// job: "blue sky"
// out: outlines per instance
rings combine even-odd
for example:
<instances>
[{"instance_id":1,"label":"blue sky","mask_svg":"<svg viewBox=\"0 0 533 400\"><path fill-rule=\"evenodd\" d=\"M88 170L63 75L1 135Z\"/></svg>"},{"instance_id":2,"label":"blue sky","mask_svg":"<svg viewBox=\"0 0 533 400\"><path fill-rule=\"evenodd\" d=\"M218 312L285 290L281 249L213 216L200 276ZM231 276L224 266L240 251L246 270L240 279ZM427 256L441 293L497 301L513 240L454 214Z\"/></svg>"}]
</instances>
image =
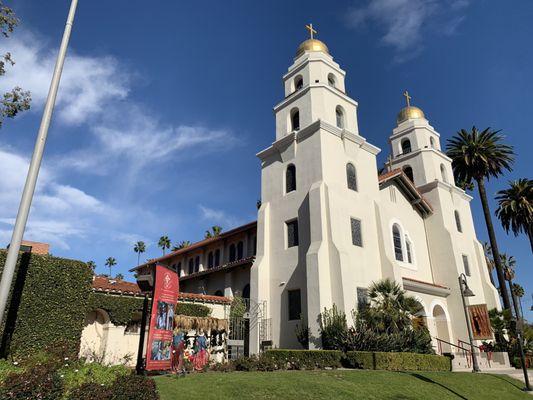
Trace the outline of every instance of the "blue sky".
<instances>
[{"instance_id":1,"label":"blue sky","mask_svg":"<svg viewBox=\"0 0 533 400\"><path fill-rule=\"evenodd\" d=\"M147 258L161 254L155 242L164 233L174 241L201 239L205 230L214 223L228 228L256 219L256 202L260 195L260 164L254 154L270 145L275 136L272 108L283 96L281 77L292 62L297 45L306 38L305 24L312 21L337 62L347 71L347 92L359 102L359 124L362 135L383 150L378 159L381 165L388 153L387 141L404 100L401 94L407 88L441 136L442 143L460 128L489 127L501 129L518 154L513 172L487 185L491 196L510 179L532 176L528 151L533 143L529 120L533 102L533 54L530 50L533 33L533 3L525 0L513 2L513 8L504 2L484 0L452 0L296 1L221 1L187 2L121 0L112 2L80 0L59 96L26 238L51 242L53 255L96 261L99 272L105 272L104 259L113 255L119 262L114 272L124 273L137 262L132 247L136 239L148 242ZM11 51L17 64L0 81L0 90L17 84L33 92L33 109L0 129L0 244L8 242L43 106L68 7L69 0L5 1L14 8L23 21L11 39L0 41L3 51ZM501 249L518 258L518 281L526 287L525 308L530 309L533 286L532 256L526 238L506 235L495 220ZM477 193L472 203L477 232L482 241L487 237Z\"/></svg>"}]
</instances>

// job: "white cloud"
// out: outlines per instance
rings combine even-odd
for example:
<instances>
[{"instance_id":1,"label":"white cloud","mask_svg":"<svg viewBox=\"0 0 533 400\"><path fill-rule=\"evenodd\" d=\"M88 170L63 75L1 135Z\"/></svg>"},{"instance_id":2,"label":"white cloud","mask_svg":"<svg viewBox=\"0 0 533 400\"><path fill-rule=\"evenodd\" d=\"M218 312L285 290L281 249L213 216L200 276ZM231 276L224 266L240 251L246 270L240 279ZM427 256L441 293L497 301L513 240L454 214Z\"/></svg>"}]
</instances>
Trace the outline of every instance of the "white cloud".
<instances>
[{"instance_id":1,"label":"white cloud","mask_svg":"<svg viewBox=\"0 0 533 400\"><path fill-rule=\"evenodd\" d=\"M469 4L469 0L370 0L364 7L352 7L349 11L346 18L349 27L360 28L374 22L384 32L381 39L383 43L395 49L395 60L399 62L405 61L417 55L423 48L423 38L428 31L450 35L454 33L465 17L461 14Z\"/></svg>"},{"instance_id":2,"label":"white cloud","mask_svg":"<svg viewBox=\"0 0 533 400\"><path fill-rule=\"evenodd\" d=\"M202 219L209 222L211 225L219 224L226 230L233 228L242 224L243 220L240 218L235 217L228 214L224 211L211 208L201 205L199 205L200 214Z\"/></svg>"},{"instance_id":3,"label":"white cloud","mask_svg":"<svg viewBox=\"0 0 533 400\"><path fill-rule=\"evenodd\" d=\"M129 76L113 57L106 56L100 57L78 55L73 49L69 49L64 67L57 98L55 111L61 122L68 124L80 124L103 112L111 102L126 98L129 90L128 86ZM26 31L18 31L17 34L2 43L13 56L16 64L10 68L0 82L0 90L6 90L18 85L32 93L32 107L40 110L46 99L57 55L57 47L49 48L35 35Z\"/></svg>"}]
</instances>

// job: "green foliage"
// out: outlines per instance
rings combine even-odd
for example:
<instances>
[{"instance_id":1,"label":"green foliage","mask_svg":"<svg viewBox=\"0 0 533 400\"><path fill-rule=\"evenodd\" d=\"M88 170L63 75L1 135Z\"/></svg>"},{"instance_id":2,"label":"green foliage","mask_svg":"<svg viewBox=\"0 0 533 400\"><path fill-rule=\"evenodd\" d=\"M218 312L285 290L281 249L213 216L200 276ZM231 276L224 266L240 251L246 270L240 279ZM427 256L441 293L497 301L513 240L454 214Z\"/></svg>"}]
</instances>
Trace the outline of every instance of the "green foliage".
<instances>
[{"instance_id":1,"label":"green foliage","mask_svg":"<svg viewBox=\"0 0 533 400\"><path fill-rule=\"evenodd\" d=\"M500 190L497 194L496 199L499 205L496 211L496 215L500 220L507 233L510 229L516 237L521 233L528 235L531 241L533 237L533 180L524 178L513 181L510 181L508 189ZM533 249L533 241L531 244Z\"/></svg>"},{"instance_id":2,"label":"green foliage","mask_svg":"<svg viewBox=\"0 0 533 400\"><path fill-rule=\"evenodd\" d=\"M201 304L187 303L177 303L175 315L180 315L198 317L207 317L211 314L211 309L206 306Z\"/></svg>"},{"instance_id":3,"label":"green foliage","mask_svg":"<svg viewBox=\"0 0 533 400\"><path fill-rule=\"evenodd\" d=\"M294 370L336 368L340 367L343 354L341 351L331 350L282 350L274 349L265 351L263 355L264 358L273 361L277 367L276 369L296 369Z\"/></svg>"},{"instance_id":4,"label":"green foliage","mask_svg":"<svg viewBox=\"0 0 533 400\"><path fill-rule=\"evenodd\" d=\"M130 374L117 377L115 381L109 386L103 386L93 382L84 384L77 388L71 393L69 398L80 400L158 400L159 396L153 380L147 377L134 375Z\"/></svg>"},{"instance_id":5,"label":"green foliage","mask_svg":"<svg viewBox=\"0 0 533 400\"><path fill-rule=\"evenodd\" d=\"M21 253L18 260L5 319L5 325L0 328L2 335L2 352L18 358L32 354L37 349L43 349L55 343L62 342L67 344L72 354L77 354L81 333L85 319L92 278L92 272L84 262L48 256L25 253ZM0 251L0 271L5 263L6 251Z\"/></svg>"},{"instance_id":6,"label":"green foliage","mask_svg":"<svg viewBox=\"0 0 533 400\"><path fill-rule=\"evenodd\" d=\"M165 251L171 247L171 242L168 236L164 235L165 236L161 236L158 242L158 247L160 247L162 249L163 253L163 255L165 255Z\"/></svg>"},{"instance_id":7,"label":"green foliage","mask_svg":"<svg viewBox=\"0 0 533 400\"><path fill-rule=\"evenodd\" d=\"M426 354L407 353L403 352L368 352L350 351L345 354L343 360L343 366L351 368L399 371L451 371L451 362L450 358L442 356Z\"/></svg>"},{"instance_id":8,"label":"green foliage","mask_svg":"<svg viewBox=\"0 0 533 400\"><path fill-rule=\"evenodd\" d=\"M347 340L347 335L348 331L346 317L345 313L338 310L335 304L334 304L331 310L324 309L320 316L320 328L322 339L322 347L327 350L344 350L345 344Z\"/></svg>"},{"instance_id":9,"label":"green foliage","mask_svg":"<svg viewBox=\"0 0 533 400\"><path fill-rule=\"evenodd\" d=\"M246 311L246 304L243 298L238 296L235 296L232 301L230 309L230 318L242 318L243 316Z\"/></svg>"},{"instance_id":10,"label":"green foliage","mask_svg":"<svg viewBox=\"0 0 533 400\"><path fill-rule=\"evenodd\" d=\"M211 230L207 230L205 233L205 239L216 237L220 235L223 229L222 227L218 226L212 226Z\"/></svg>"},{"instance_id":11,"label":"green foliage","mask_svg":"<svg viewBox=\"0 0 533 400\"><path fill-rule=\"evenodd\" d=\"M63 391L63 387L61 378L55 369L46 364L39 364L32 368L19 373L11 374L5 379L4 383L0 388L0 398L7 400L10 399L29 399L52 400L57 400L61 398Z\"/></svg>"},{"instance_id":12,"label":"green foliage","mask_svg":"<svg viewBox=\"0 0 533 400\"><path fill-rule=\"evenodd\" d=\"M78 362L62 367L59 371L60 375L62 378L65 393L68 393L85 384L92 383L99 385L109 386L113 384L118 377L125 376L131 374L131 370L123 365L110 366L106 366L96 363L87 363Z\"/></svg>"},{"instance_id":13,"label":"green foliage","mask_svg":"<svg viewBox=\"0 0 533 400\"><path fill-rule=\"evenodd\" d=\"M295 334L299 343L304 349L308 349L309 343L309 339L310 329L308 325L304 316L300 314L300 323L296 326L295 330Z\"/></svg>"},{"instance_id":14,"label":"green foliage","mask_svg":"<svg viewBox=\"0 0 533 400\"><path fill-rule=\"evenodd\" d=\"M133 312L142 311L143 305L143 298L141 297L121 296L95 292L89 293L88 310L89 311L100 309L104 310L109 314L110 320L114 325L120 325L124 326L133 319Z\"/></svg>"},{"instance_id":15,"label":"green foliage","mask_svg":"<svg viewBox=\"0 0 533 400\"><path fill-rule=\"evenodd\" d=\"M4 381L10 374L22 372L21 368L17 365L16 365L11 361L3 359L0 359L0 387Z\"/></svg>"}]
</instances>

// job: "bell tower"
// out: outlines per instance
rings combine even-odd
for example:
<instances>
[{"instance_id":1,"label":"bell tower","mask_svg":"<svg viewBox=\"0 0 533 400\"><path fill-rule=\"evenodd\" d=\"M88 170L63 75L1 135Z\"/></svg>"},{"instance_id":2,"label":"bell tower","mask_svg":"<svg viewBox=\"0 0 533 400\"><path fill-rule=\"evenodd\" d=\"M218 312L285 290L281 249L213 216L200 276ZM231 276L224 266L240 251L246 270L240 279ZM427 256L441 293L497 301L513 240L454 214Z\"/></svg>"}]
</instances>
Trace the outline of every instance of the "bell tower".
<instances>
[{"instance_id":1,"label":"bell tower","mask_svg":"<svg viewBox=\"0 0 533 400\"><path fill-rule=\"evenodd\" d=\"M454 185L454 181L451 164L451 159L442 152L439 133L430 125L423 111L419 108L411 105L411 97L407 90L403 94L406 100L406 106L398 113L396 125L389 139L391 147L391 157L389 161L390 169L401 168L414 183L417 188L434 181L438 181Z\"/></svg>"},{"instance_id":2,"label":"bell tower","mask_svg":"<svg viewBox=\"0 0 533 400\"><path fill-rule=\"evenodd\" d=\"M333 59L326 44L314 37L317 32L311 24L305 26L309 30L310 38L301 43L297 50L294 61L283 78L285 98L274 108L276 119L276 141L291 133L305 128L318 120L323 121L354 134L358 134L357 115L357 102L347 96L345 88L345 73Z\"/></svg>"},{"instance_id":3,"label":"bell tower","mask_svg":"<svg viewBox=\"0 0 533 400\"><path fill-rule=\"evenodd\" d=\"M250 271L251 299L259 304L267 304L266 318L271 318L272 334L272 347L296 348L300 346L292 332L305 321L310 329L310 348L321 348L320 330L318 319L321 312L334 304L348 314L355 308L359 289L367 286L379 277L379 268L364 268L369 265L379 265L378 252L364 250L379 247L375 207L368 205L379 196L376 159L379 149L369 143L360 135L357 120L357 102L346 94L345 73L331 55L326 44L316 38L316 30L308 24L309 38L299 45L292 63L283 77L284 97L274 108L276 123L275 142L257 154L261 162L261 206L258 213L257 238L257 257ZM250 348L252 352L258 351L262 345L259 329L251 324Z\"/></svg>"}]
</instances>

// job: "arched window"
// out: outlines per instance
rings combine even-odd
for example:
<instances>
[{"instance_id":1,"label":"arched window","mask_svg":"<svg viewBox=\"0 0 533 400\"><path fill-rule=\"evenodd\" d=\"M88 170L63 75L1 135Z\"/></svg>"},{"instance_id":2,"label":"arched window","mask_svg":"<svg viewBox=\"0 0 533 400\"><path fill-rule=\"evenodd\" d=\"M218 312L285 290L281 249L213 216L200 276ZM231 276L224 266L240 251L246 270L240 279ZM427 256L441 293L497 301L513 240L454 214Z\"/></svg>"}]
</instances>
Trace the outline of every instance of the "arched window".
<instances>
[{"instance_id":1,"label":"arched window","mask_svg":"<svg viewBox=\"0 0 533 400\"><path fill-rule=\"evenodd\" d=\"M462 227L459 213L456 209L454 212L456 227L458 232L462 232Z\"/></svg>"},{"instance_id":2,"label":"arched window","mask_svg":"<svg viewBox=\"0 0 533 400\"><path fill-rule=\"evenodd\" d=\"M229 262L231 262L235 261L236 257L236 249L235 244L231 244L229 250Z\"/></svg>"},{"instance_id":3,"label":"arched window","mask_svg":"<svg viewBox=\"0 0 533 400\"><path fill-rule=\"evenodd\" d=\"M208 257L208 269L213 268L214 264L213 265L214 259L213 252L209 252Z\"/></svg>"},{"instance_id":4,"label":"arched window","mask_svg":"<svg viewBox=\"0 0 533 400\"><path fill-rule=\"evenodd\" d=\"M328 76L328 85L332 87L336 87L336 80L334 74L330 73Z\"/></svg>"},{"instance_id":5,"label":"arched window","mask_svg":"<svg viewBox=\"0 0 533 400\"><path fill-rule=\"evenodd\" d=\"M409 166L405 166L404 168L403 166L403 171L409 179L413 182L414 182L414 177L412 168Z\"/></svg>"},{"instance_id":6,"label":"arched window","mask_svg":"<svg viewBox=\"0 0 533 400\"><path fill-rule=\"evenodd\" d=\"M430 144L431 148L435 148L435 141L433 137L430 137Z\"/></svg>"},{"instance_id":7,"label":"arched window","mask_svg":"<svg viewBox=\"0 0 533 400\"><path fill-rule=\"evenodd\" d=\"M440 168L442 179L445 183L448 183L447 173L444 164L442 164L441 163Z\"/></svg>"},{"instance_id":8,"label":"arched window","mask_svg":"<svg viewBox=\"0 0 533 400\"><path fill-rule=\"evenodd\" d=\"M402 150L402 154L407 154L411 152L411 143L409 139L403 139L401 143Z\"/></svg>"},{"instance_id":9,"label":"arched window","mask_svg":"<svg viewBox=\"0 0 533 400\"><path fill-rule=\"evenodd\" d=\"M195 261L195 266L194 268L195 272L199 272L200 262L200 257L198 256L196 256Z\"/></svg>"},{"instance_id":10,"label":"arched window","mask_svg":"<svg viewBox=\"0 0 533 400\"><path fill-rule=\"evenodd\" d=\"M188 273L189 275L194 273L194 262L192 258L190 260L189 258L188 267Z\"/></svg>"},{"instance_id":11,"label":"arched window","mask_svg":"<svg viewBox=\"0 0 533 400\"><path fill-rule=\"evenodd\" d=\"M357 191L357 185L356 170L353 164L349 163L346 166L347 185L348 189L352 190Z\"/></svg>"},{"instance_id":12,"label":"arched window","mask_svg":"<svg viewBox=\"0 0 533 400\"><path fill-rule=\"evenodd\" d=\"M394 247L395 259L399 261L403 261L403 256L402 239L400 234L400 230L397 224L394 224L392 229L393 243Z\"/></svg>"},{"instance_id":13,"label":"arched window","mask_svg":"<svg viewBox=\"0 0 533 400\"><path fill-rule=\"evenodd\" d=\"M237 247L237 260L241 260L243 257L243 242L241 241L239 241Z\"/></svg>"},{"instance_id":14,"label":"arched window","mask_svg":"<svg viewBox=\"0 0 533 400\"><path fill-rule=\"evenodd\" d=\"M286 170L286 193L292 192L292 191L296 190L296 170L294 165L293 164L289 164Z\"/></svg>"},{"instance_id":15,"label":"arched window","mask_svg":"<svg viewBox=\"0 0 533 400\"><path fill-rule=\"evenodd\" d=\"M291 111L291 131L296 131L300 129L300 123L299 110L296 108Z\"/></svg>"},{"instance_id":16,"label":"arched window","mask_svg":"<svg viewBox=\"0 0 533 400\"><path fill-rule=\"evenodd\" d=\"M214 296L218 296L222 297L224 295L222 290L217 290L214 294Z\"/></svg>"},{"instance_id":17,"label":"arched window","mask_svg":"<svg viewBox=\"0 0 533 400\"><path fill-rule=\"evenodd\" d=\"M301 75L297 75L299 76L295 77L294 82L295 91L297 91L303 88L303 79Z\"/></svg>"},{"instance_id":18,"label":"arched window","mask_svg":"<svg viewBox=\"0 0 533 400\"><path fill-rule=\"evenodd\" d=\"M218 248L215 252L214 266L219 266L220 264L220 251Z\"/></svg>"},{"instance_id":19,"label":"arched window","mask_svg":"<svg viewBox=\"0 0 533 400\"><path fill-rule=\"evenodd\" d=\"M344 116L344 111L342 107L341 106L337 106L336 109L336 124L338 128L343 129L344 129L345 125Z\"/></svg>"}]
</instances>

